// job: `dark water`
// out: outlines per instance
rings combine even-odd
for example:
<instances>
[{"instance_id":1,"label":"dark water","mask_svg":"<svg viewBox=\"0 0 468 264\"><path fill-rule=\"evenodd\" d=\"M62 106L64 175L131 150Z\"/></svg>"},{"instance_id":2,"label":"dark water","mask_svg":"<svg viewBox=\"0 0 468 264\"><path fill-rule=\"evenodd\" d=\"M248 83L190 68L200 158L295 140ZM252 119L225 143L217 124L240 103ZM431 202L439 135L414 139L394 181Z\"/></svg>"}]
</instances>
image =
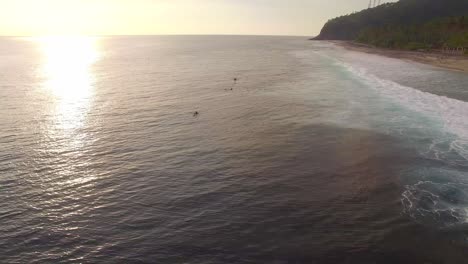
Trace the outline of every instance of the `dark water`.
<instances>
[{"instance_id":1,"label":"dark water","mask_svg":"<svg viewBox=\"0 0 468 264\"><path fill-rule=\"evenodd\" d=\"M309 42L299 38L261 37L115 37L111 38L90 38L0 39L0 220L0 255L2 263L468 263L468 76L408 62L346 51L327 43Z\"/></svg>"}]
</instances>

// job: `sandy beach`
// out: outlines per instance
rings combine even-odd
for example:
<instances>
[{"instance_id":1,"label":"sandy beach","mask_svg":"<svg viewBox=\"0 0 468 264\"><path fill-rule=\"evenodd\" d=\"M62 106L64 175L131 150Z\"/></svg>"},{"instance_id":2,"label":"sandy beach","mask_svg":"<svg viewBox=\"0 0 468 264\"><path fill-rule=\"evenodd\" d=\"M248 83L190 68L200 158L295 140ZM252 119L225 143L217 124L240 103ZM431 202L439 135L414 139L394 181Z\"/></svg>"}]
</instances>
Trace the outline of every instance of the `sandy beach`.
<instances>
[{"instance_id":1,"label":"sandy beach","mask_svg":"<svg viewBox=\"0 0 468 264\"><path fill-rule=\"evenodd\" d=\"M438 52L422 52L410 51L394 50L377 48L372 46L367 45L349 41L332 41L335 43L345 48L362 52L377 54L390 57L414 61L421 63L428 64L434 66L457 71L468 73L468 56L445 54Z\"/></svg>"}]
</instances>

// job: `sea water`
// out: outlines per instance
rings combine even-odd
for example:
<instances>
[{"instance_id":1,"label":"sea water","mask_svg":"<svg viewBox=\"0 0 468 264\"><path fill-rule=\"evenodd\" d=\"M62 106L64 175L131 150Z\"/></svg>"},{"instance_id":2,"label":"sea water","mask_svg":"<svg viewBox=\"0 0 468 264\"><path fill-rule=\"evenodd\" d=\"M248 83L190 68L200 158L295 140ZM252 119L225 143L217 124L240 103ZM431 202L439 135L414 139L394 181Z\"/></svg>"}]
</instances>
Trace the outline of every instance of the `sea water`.
<instances>
[{"instance_id":1,"label":"sea water","mask_svg":"<svg viewBox=\"0 0 468 264\"><path fill-rule=\"evenodd\" d=\"M346 50L332 43L311 41L296 37L212 36L150 36L144 37L84 37L0 38L0 262L7 263L428 263L465 263L468 258L468 75L406 61Z\"/></svg>"}]
</instances>

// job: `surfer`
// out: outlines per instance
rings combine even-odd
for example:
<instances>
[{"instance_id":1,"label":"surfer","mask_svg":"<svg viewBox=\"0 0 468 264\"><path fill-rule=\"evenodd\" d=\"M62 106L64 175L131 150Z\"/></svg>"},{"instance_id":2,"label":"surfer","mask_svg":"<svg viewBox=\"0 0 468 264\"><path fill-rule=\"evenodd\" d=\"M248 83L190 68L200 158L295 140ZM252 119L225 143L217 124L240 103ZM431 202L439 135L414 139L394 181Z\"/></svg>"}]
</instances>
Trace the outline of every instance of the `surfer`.
<instances>
[{"instance_id":1,"label":"surfer","mask_svg":"<svg viewBox=\"0 0 468 264\"><path fill-rule=\"evenodd\" d=\"M232 91L234 87L237 83L238 79L236 76L234 79L233 77L233 81L234 81L232 85L229 89L224 89L226 90L228 90Z\"/></svg>"}]
</instances>

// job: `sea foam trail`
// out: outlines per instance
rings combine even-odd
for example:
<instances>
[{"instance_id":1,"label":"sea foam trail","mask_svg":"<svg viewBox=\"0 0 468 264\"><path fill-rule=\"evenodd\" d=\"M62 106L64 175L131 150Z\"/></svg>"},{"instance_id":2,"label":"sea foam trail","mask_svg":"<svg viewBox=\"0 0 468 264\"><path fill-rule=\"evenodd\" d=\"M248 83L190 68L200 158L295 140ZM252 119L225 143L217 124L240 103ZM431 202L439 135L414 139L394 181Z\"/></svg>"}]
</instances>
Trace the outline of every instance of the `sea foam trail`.
<instances>
[{"instance_id":1,"label":"sea foam trail","mask_svg":"<svg viewBox=\"0 0 468 264\"><path fill-rule=\"evenodd\" d=\"M349 71L359 77L366 82L380 94L397 102L407 108L441 120L447 130L463 139L468 139L468 121L466 117L468 114L468 103L463 101L433 94L409 87L401 85L393 81L380 78L375 75L369 73L366 69L354 67L346 63L340 63Z\"/></svg>"},{"instance_id":2,"label":"sea foam trail","mask_svg":"<svg viewBox=\"0 0 468 264\"><path fill-rule=\"evenodd\" d=\"M454 163L463 165L467 165L468 157L468 114L468 102L463 101L422 91L414 88L402 85L394 81L382 78L372 73L369 69L372 65L377 65L380 67L385 67L381 60L386 61L388 58L377 56L371 56L365 62L370 65L366 68L360 64L350 63L349 59L343 59L342 56L329 54L343 49L329 43L320 43L316 45L321 49L309 51L298 51L293 54L302 59L306 63L310 63L314 58L321 57L327 59L337 66L344 69L377 93L380 96L404 108L421 114L430 120L431 124L424 124L423 130L439 130L437 134L443 134L435 137L431 135L433 142L424 153L434 159L446 159L447 155L451 157ZM395 59L388 59L392 62L389 70L393 71L398 68L398 61ZM401 131L408 129L407 127L401 127L396 130ZM399 117L393 117L392 120L402 119L404 116ZM452 153L456 153L458 157L454 160ZM427 127L437 125L436 129ZM415 68L413 71L418 72Z\"/></svg>"},{"instance_id":3,"label":"sea foam trail","mask_svg":"<svg viewBox=\"0 0 468 264\"><path fill-rule=\"evenodd\" d=\"M340 62L348 71L356 75L370 87L376 91L382 96L386 97L408 109L421 113L440 122L443 126L445 132L457 136L449 145L449 151L454 150L468 162L468 103L463 101L433 94L399 84L393 81L380 78L373 74L369 73L366 69L355 67L347 63ZM436 142L431 147L436 147Z\"/></svg>"},{"instance_id":4,"label":"sea foam trail","mask_svg":"<svg viewBox=\"0 0 468 264\"><path fill-rule=\"evenodd\" d=\"M442 161L446 166L442 167L417 168L408 175L410 184L406 185L401 199L405 213L418 221L442 227L450 227L468 223L468 181L466 171L468 164L468 103L458 100L425 92L399 84L393 81L383 79L371 73L365 68L359 67L341 61L337 63L356 76L379 94L410 110L418 112L443 125L440 138L432 138L433 142L421 154L427 158Z\"/></svg>"}]
</instances>

